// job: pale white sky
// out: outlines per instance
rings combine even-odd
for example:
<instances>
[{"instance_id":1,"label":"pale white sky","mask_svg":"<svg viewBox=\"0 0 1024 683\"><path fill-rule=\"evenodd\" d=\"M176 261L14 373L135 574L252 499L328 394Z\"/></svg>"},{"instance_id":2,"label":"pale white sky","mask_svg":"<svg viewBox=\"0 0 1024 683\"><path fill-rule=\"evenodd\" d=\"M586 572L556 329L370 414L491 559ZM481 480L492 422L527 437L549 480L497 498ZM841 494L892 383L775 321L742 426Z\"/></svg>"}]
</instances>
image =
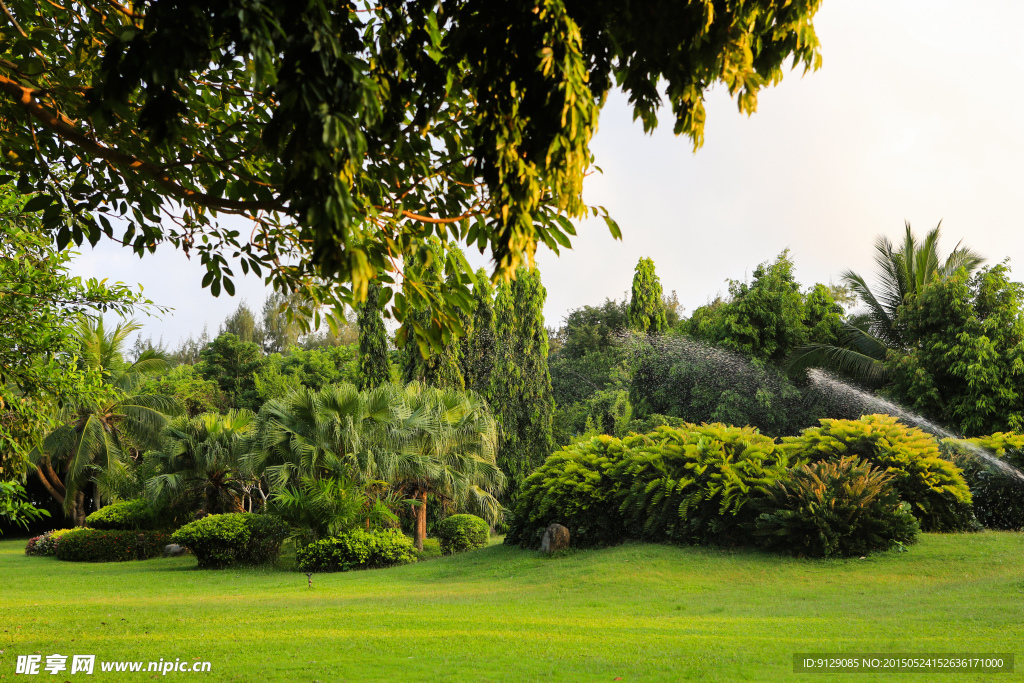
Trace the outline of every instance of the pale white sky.
<instances>
[{"instance_id":1,"label":"pale white sky","mask_svg":"<svg viewBox=\"0 0 1024 683\"><path fill-rule=\"evenodd\" d=\"M709 96L705 146L694 155L689 140L672 136L670 118L650 137L632 120L623 98L613 98L603 111L593 148L604 173L587 179L585 200L607 207L622 227L623 241L614 241L601 221L581 224L572 251L541 253L538 259L547 293L546 324L555 326L570 309L624 296L638 258L652 256L666 291L675 290L688 312L723 290L726 278L743 279L759 264L790 247L802 285L836 280L845 269L871 271L872 243L879 233L898 239L906 219L922 234L942 219L945 251L961 239L994 262L1010 257L1024 279L1024 237L1021 201L1024 182L1024 43L1018 36L1024 21L1024 2L985 0L966 3L941 0L825 0L814 23L822 44L824 68L805 77L792 73L778 86L763 92L755 116L741 116L723 88ZM148 297L176 311L147 324L147 332L172 344L209 324L212 333L243 296L256 308L267 292L257 277L239 278L237 296L216 299L200 287L202 269L171 249L142 259L107 243L93 251L86 246L75 265L75 273L143 284Z\"/></svg>"}]
</instances>

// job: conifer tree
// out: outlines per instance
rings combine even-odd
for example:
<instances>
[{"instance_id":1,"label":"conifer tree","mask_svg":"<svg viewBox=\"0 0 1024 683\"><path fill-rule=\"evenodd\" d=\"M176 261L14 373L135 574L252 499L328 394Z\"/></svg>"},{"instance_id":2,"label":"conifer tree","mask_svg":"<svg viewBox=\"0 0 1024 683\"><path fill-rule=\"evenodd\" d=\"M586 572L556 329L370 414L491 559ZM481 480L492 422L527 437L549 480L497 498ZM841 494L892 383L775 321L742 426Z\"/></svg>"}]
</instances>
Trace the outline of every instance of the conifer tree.
<instances>
[{"instance_id":1,"label":"conifer tree","mask_svg":"<svg viewBox=\"0 0 1024 683\"><path fill-rule=\"evenodd\" d=\"M499 285L494 308L497 350L491 383L491 405L500 426L498 463L506 474L508 482L507 493L514 500L523 481L552 451L552 420L554 408L548 362L548 336L544 325L543 310L546 294L538 270L519 268L512 282Z\"/></svg>"},{"instance_id":2,"label":"conifer tree","mask_svg":"<svg viewBox=\"0 0 1024 683\"><path fill-rule=\"evenodd\" d=\"M358 307L360 386L360 390L374 389L390 382L390 368L387 335L380 309L380 284L375 281L370 283L366 301Z\"/></svg>"},{"instance_id":3,"label":"conifer tree","mask_svg":"<svg viewBox=\"0 0 1024 683\"><path fill-rule=\"evenodd\" d=\"M486 399L490 400L491 378L495 360L496 344L494 302L494 290L487 272L481 268L476 272L473 287L473 297L475 306L467 335L462 342L462 369L467 389L475 391Z\"/></svg>"},{"instance_id":4,"label":"conifer tree","mask_svg":"<svg viewBox=\"0 0 1024 683\"><path fill-rule=\"evenodd\" d=\"M441 351L428 349L424 357L424 348L411 341L404 346L402 357L402 375L405 382L420 381L430 386L464 390L465 386L460 360L462 353L462 346L458 343L447 344ZM433 281L444 282L445 247L435 235L428 239L425 248L411 257L407 265L406 272L431 277ZM413 328L418 325L423 330L434 326L435 313L429 305L421 309L411 311L406 318L405 324ZM454 245L448 248L458 249Z\"/></svg>"},{"instance_id":5,"label":"conifer tree","mask_svg":"<svg viewBox=\"0 0 1024 683\"><path fill-rule=\"evenodd\" d=\"M666 331L668 327L661 283L655 272L655 266L653 260L649 258L641 258L636 267L632 285L632 295L629 307L629 328L637 331L652 334L659 334Z\"/></svg>"}]
</instances>

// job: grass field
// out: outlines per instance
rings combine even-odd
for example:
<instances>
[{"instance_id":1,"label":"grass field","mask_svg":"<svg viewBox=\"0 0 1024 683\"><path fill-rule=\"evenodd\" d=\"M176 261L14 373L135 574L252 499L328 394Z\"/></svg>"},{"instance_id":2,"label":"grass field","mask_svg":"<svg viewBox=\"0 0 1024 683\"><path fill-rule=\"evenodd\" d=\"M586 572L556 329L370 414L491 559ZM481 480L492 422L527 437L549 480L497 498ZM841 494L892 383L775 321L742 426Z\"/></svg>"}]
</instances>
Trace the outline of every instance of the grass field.
<instances>
[{"instance_id":1,"label":"grass field","mask_svg":"<svg viewBox=\"0 0 1024 683\"><path fill-rule=\"evenodd\" d=\"M33 680L13 674L18 654L95 654L99 660L199 659L213 663L210 673L167 673L166 680L239 681L591 681L895 680L906 681L1022 680L1023 659L1013 674L794 674L791 661L795 652L1024 652L1024 534L989 532L959 535L926 535L909 551L843 561L812 561L741 552L635 544L553 558L499 545L468 554L392 569L315 576L311 590L304 574L281 570L198 571L192 557L117 564L75 564L23 556L23 541L0 541L0 679ZM38 680L151 680L153 673L99 673L57 677L42 672Z\"/></svg>"}]
</instances>

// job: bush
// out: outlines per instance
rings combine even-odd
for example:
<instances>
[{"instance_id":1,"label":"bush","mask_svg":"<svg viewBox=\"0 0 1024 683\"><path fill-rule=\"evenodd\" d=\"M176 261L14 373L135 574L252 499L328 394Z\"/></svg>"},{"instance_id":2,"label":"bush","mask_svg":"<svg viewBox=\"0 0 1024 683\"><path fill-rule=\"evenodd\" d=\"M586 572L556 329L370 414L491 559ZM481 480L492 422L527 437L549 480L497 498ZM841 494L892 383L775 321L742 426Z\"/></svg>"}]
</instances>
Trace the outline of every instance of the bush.
<instances>
[{"instance_id":1,"label":"bush","mask_svg":"<svg viewBox=\"0 0 1024 683\"><path fill-rule=\"evenodd\" d=\"M632 435L620 440L604 435L577 442L553 454L524 484L505 543L538 548L546 526L554 522L567 526L574 547L616 544L628 538L689 543L741 543L744 539L743 525L752 522L757 512L747 504L786 475L788 460L773 440L750 427L687 424L679 428L663 426L646 435Z\"/></svg>"},{"instance_id":2,"label":"bush","mask_svg":"<svg viewBox=\"0 0 1024 683\"><path fill-rule=\"evenodd\" d=\"M983 526L994 529L1015 530L1024 530L1024 483L994 466L983 461L976 452L978 448L1016 468L1024 468L1024 435L1009 433L997 433L963 441L948 439L943 442L943 446L947 451L955 464L961 468L972 495L973 509L976 517Z\"/></svg>"},{"instance_id":3,"label":"bush","mask_svg":"<svg viewBox=\"0 0 1024 683\"><path fill-rule=\"evenodd\" d=\"M809 462L838 459L848 455L855 455L891 472L893 476L893 486L902 500L910 504L911 511L924 531L951 531L971 529L976 523L971 506L971 493L958 466L942 458L935 438L916 428L908 427L889 415L868 415L856 420L820 419L821 426L807 429L801 436L784 438L785 447L793 458Z\"/></svg>"},{"instance_id":4,"label":"bush","mask_svg":"<svg viewBox=\"0 0 1024 683\"><path fill-rule=\"evenodd\" d=\"M170 540L168 534L160 532L141 532L121 530L101 530L85 528L79 528L62 535L56 545L55 555L59 560L81 562L115 562L151 558L159 555Z\"/></svg>"},{"instance_id":5,"label":"bush","mask_svg":"<svg viewBox=\"0 0 1024 683\"><path fill-rule=\"evenodd\" d=\"M631 447L610 470L610 475L619 482L620 510L630 536L646 540L696 544L742 544L746 539L745 527L756 517L756 510L748 503L766 494L765 490L787 477L788 458L772 438L762 435L754 428L713 424L691 425L678 428L662 426L642 439L631 441Z\"/></svg>"},{"instance_id":6,"label":"bush","mask_svg":"<svg viewBox=\"0 0 1024 683\"><path fill-rule=\"evenodd\" d=\"M381 568L410 563L416 561L412 540L396 529L370 532L358 529L331 538L319 540L297 550L296 558L299 569L305 572L322 572L345 571L353 569Z\"/></svg>"},{"instance_id":7,"label":"bush","mask_svg":"<svg viewBox=\"0 0 1024 683\"><path fill-rule=\"evenodd\" d=\"M87 527L103 530L133 530L153 528L156 522L155 512L150 504L144 500L131 500L112 504L90 514L85 521Z\"/></svg>"},{"instance_id":8,"label":"bush","mask_svg":"<svg viewBox=\"0 0 1024 683\"><path fill-rule=\"evenodd\" d=\"M768 490L767 498L757 504L765 511L755 520L755 533L763 547L809 557L856 556L914 542L920 528L907 503L900 501L891 484L894 475L871 466L855 457L845 457L838 460L799 465L794 468L788 481L781 481Z\"/></svg>"},{"instance_id":9,"label":"bush","mask_svg":"<svg viewBox=\"0 0 1024 683\"><path fill-rule=\"evenodd\" d=\"M435 532L440 541L441 552L445 555L486 547L489 537L489 525L482 518L468 514L456 514L445 519L437 525Z\"/></svg>"},{"instance_id":10,"label":"bush","mask_svg":"<svg viewBox=\"0 0 1024 683\"><path fill-rule=\"evenodd\" d=\"M545 528L555 522L568 527L572 544L581 547L617 544L625 539L625 529L617 509L616 484L607 474L608 469L620 458L626 447L622 440L605 435L575 442L554 453L524 481L504 542L530 548L539 548ZM627 441L639 437L627 437Z\"/></svg>"},{"instance_id":11,"label":"bush","mask_svg":"<svg viewBox=\"0 0 1024 683\"><path fill-rule=\"evenodd\" d=\"M231 513L219 515L211 515L185 525L172 535L171 541L186 547L197 557L199 568L222 568L236 563L257 565L275 562L280 553L280 547L288 532L287 526L275 516L248 513Z\"/></svg>"},{"instance_id":12,"label":"bush","mask_svg":"<svg viewBox=\"0 0 1024 683\"><path fill-rule=\"evenodd\" d=\"M64 529L51 531L36 537L29 539L25 551L26 555L39 556L55 556L57 543L60 538L76 529Z\"/></svg>"}]
</instances>

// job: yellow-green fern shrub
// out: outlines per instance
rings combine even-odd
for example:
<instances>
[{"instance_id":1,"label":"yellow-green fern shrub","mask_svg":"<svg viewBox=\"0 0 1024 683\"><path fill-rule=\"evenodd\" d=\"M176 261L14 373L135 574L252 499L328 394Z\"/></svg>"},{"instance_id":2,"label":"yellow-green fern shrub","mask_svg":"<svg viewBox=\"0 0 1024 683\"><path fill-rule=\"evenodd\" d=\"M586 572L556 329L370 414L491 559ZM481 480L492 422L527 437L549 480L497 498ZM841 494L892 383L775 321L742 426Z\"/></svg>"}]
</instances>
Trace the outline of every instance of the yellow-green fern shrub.
<instances>
[{"instance_id":1,"label":"yellow-green fern shrub","mask_svg":"<svg viewBox=\"0 0 1024 683\"><path fill-rule=\"evenodd\" d=\"M761 547L807 557L860 556L914 542L920 527L911 513L909 504L901 501L891 484L895 476L852 455L836 460L799 464L792 469L789 478L768 489L766 498L754 504L765 511L756 519L754 533Z\"/></svg>"},{"instance_id":2,"label":"yellow-green fern shrub","mask_svg":"<svg viewBox=\"0 0 1024 683\"><path fill-rule=\"evenodd\" d=\"M765 491L787 477L788 457L772 438L761 434L754 427L737 427L720 424L685 425L680 427L663 426L634 443L611 468L610 475L618 484L619 509L630 536L647 540L695 544L743 544L748 536L746 529L758 514L750 502L764 496Z\"/></svg>"},{"instance_id":3,"label":"yellow-green fern shrub","mask_svg":"<svg viewBox=\"0 0 1024 683\"><path fill-rule=\"evenodd\" d=\"M621 543L626 537L616 496L618 485L607 476L607 471L622 455L627 446L618 438L602 435L575 442L554 453L523 482L504 543L531 548L539 547L545 529L552 523L558 523L569 528L572 544L580 548ZM645 437L626 437L628 443Z\"/></svg>"},{"instance_id":4,"label":"yellow-green fern shrub","mask_svg":"<svg viewBox=\"0 0 1024 683\"><path fill-rule=\"evenodd\" d=\"M1024 469L1024 435L1002 432L961 441L952 439L943 440L942 448L955 464L961 468L972 495L974 514L983 526L995 529L1018 530L1024 529L1024 482L983 461L974 448L981 448L990 455L1018 469Z\"/></svg>"},{"instance_id":5,"label":"yellow-green fern shrub","mask_svg":"<svg viewBox=\"0 0 1024 683\"><path fill-rule=\"evenodd\" d=\"M902 424L894 417L887 415L868 415L856 420L821 419L820 426L807 429L799 437L785 437L783 447L793 459L803 462L834 460L854 455L890 472L893 478L893 487L901 499L909 504L924 531L952 531L969 529L976 525L971 506L971 494L960 468L942 457L935 439L919 429Z\"/></svg>"}]
</instances>

